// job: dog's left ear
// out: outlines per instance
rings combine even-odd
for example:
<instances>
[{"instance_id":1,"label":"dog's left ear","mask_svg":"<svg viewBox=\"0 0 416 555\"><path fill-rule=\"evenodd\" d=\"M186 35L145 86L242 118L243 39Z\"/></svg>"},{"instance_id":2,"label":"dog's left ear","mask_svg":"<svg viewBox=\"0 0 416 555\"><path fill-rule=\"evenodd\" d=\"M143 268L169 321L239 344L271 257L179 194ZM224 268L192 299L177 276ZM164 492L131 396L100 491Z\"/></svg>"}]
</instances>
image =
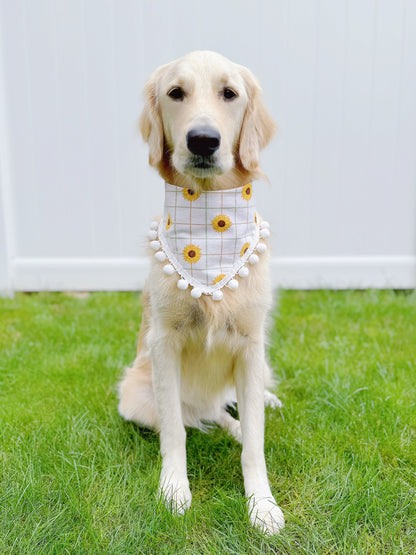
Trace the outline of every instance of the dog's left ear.
<instances>
[{"instance_id":1,"label":"dog's left ear","mask_svg":"<svg viewBox=\"0 0 416 555\"><path fill-rule=\"evenodd\" d=\"M240 135L238 152L242 164L245 169L249 171L255 171L259 166L260 152L270 141L276 129L276 125L265 106L262 99L262 90L257 79L247 68L240 66L241 74L244 80L249 100L244 118Z\"/></svg>"}]
</instances>

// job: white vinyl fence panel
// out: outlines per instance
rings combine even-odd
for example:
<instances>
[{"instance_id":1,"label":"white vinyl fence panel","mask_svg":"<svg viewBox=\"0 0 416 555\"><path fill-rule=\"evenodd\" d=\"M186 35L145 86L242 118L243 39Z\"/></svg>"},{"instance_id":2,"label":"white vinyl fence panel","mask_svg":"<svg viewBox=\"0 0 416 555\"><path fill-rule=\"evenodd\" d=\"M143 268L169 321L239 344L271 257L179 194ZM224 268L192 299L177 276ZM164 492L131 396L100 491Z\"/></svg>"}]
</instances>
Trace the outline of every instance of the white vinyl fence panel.
<instances>
[{"instance_id":1,"label":"white vinyl fence panel","mask_svg":"<svg viewBox=\"0 0 416 555\"><path fill-rule=\"evenodd\" d=\"M148 76L158 66L195 49L213 49L252 69L262 83L266 103L279 126L277 137L263 154L263 167L271 182L258 183L260 212L271 221L273 232L273 277L275 285L290 287L415 287L416 275L416 3L412 0L237 0L204 2L200 0L0 0L0 291L64 289L133 289L142 287L148 266L142 249L149 222L161 210L163 190L161 179L147 164L147 150L137 133L137 119L142 105L141 92Z\"/></svg>"}]
</instances>

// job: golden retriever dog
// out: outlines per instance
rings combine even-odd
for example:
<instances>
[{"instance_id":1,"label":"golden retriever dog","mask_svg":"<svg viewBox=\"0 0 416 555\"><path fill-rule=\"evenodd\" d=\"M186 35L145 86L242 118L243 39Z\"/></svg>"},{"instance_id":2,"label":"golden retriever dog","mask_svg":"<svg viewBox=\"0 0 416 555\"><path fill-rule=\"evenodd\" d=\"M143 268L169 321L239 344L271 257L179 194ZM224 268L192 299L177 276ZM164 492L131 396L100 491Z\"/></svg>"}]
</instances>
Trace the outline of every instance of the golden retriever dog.
<instances>
[{"instance_id":1,"label":"golden retriever dog","mask_svg":"<svg viewBox=\"0 0 416 555\"><path fill-rule=\"evenodd\" d=\"M242 469L251 523L268 534L276 534L284 525L284 517L270 490L264 455L264 405L281 406L279 399L265 388L272 386L272 377L265 355L266 318L272 303L267 251L250 270L248 277L240 280L238 290L232 291L225 288L221 303L204 294L195 299L188 290L180 290L176 280L166 274L149 248L152 260L150 274L143 291L143 314L135 362L126 372L119 386L119 413L126 419L157 430L160 434L162 465L160 480L160 494L166 505L178 515L190 507L192 498L186 468L186 426L203 428L206 422L217 423L242 443ZM258 81L248 69L210 51L196 51L158 68L145 86L145 105L140 118L140 130L149 147L149 161L167 184L199 194L211 191L225 191L244 186L262 175L259 164L259 152L272 138L276 126L264 105ZM240 421L233 418L225 409L237 400Z\"/></svg>"}]
</instances>

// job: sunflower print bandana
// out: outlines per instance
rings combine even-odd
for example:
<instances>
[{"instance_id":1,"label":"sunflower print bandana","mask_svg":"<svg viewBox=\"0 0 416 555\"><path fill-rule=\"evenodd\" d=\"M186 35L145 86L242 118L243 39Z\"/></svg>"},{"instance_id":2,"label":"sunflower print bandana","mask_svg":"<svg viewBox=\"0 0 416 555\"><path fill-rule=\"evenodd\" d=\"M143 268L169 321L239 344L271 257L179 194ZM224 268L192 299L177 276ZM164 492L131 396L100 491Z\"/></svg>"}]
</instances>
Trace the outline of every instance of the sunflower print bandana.
<instances>
[{"instance_id":1,"label":"sunflower print bandana","mask_svg":"<svg viewBox=\"0 0 416 555\"><path fill-rule=\"evenodd\" d=\"M266 251L266 244L260 240L269 236L269 226L267 222L258 222L255 206L255 196L252 184L237 188L221 191L197 192L190 189L184 189L166 183L164 213L160 223L153 222L148 235L157 260L164 263L163 271L168 275L177 275L177 284L180 289L191 287L191 295L197 299L203 294L212 296L213 300L220 300L224 297L222 290L226 285L231 290L237 289L239 284L238 278L248 277L250 264L256 264L259 260L258 255Z\"/></svg>"}]
</instances>

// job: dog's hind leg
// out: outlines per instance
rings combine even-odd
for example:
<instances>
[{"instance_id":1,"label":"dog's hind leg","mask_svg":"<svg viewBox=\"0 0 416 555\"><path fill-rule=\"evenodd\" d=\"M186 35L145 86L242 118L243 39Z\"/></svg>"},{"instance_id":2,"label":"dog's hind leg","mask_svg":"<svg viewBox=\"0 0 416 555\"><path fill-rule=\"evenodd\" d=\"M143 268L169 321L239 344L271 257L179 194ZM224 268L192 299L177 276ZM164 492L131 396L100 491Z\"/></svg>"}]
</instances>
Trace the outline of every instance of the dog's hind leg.
<instances>
[{"instance_id":1,"label":"dog's hind leg","mask_svg":"<svg viewBox=\"0 0 416 555\"><path fill-rule=\"evenodd\" d=\"M273 409L278 408L282 408L283 404L281 400L274 394L270 392L268 388L273 387L274 383L273 375L272 371L267 363L265 363L264 368L264 381L265 385L264 396L264 405Z\"/></svg>"},{"instance_id":2,"label":"dog's hind leg","mask_svg":"<svg viewBox=\"0 0 416 555\"><path fill-rule=\"evenodd\" d=\"M215 421L219 425L234 437L240 444L242 440L242 437L240 421L234 418L224 409L222 409L220 417Z\"/></svg>"},{"instance_id":3,"label":"dog's hind leg","mask_svg":"<svg viewBox=\"0 0 416 555\"><path fill-rule=\"evenodd\" d=\"M135 422L140 425L158 430L159 424L156 408L152 384L151 363L150 359L144 356L139 355L131 368L127 368L123 379L119 385L119 404L118 409L120 414L124 419Z\"/></svg>"},{"instance_id":4,"label":"dog's hind leg","mask_svg":"<svg viewBox=\"0 0 416 555\"><path fill-rule=\"evenodd\" d=\"M151 311L149 294L145 285L142 296L143 308L143 312L138 341L136 359L132 367L126 369L125 374L118 387L119 395L119 404L118 409L121 416L125 419L136 423L143 426L153 428L159 431L159 422L155 402L152 381L152 370L150 357L147 349L146 340L150 325L150 319Z\"/></svg>"},{"instance_id":5,"label":"dog's hind leg","mask_svg":"<svg viewBox=\"0 0 416 555\"><path fill-rule=\"evenodd\" d=\"M283 404L281 400L274 394L266 389L264 392L264 403L266 407L269 407L273 409L278 408L282 408Z\"/></svg>"},{"instance_id":6,"label":"dog's hind leg","mask_svg":"<svg viewBox=\"0 0 416 555\"><path fill-rule=\"evenodd\" d=\"M241 426L240 421L232 416L223 408L219 417L214 422L224 429L240 443L242 442L242 437ZM278 408L282 408L283 404L280 399L278 399L276 395L265 389L264 394L264 405L273 409Z\"/></svg>"}]
</instances>

